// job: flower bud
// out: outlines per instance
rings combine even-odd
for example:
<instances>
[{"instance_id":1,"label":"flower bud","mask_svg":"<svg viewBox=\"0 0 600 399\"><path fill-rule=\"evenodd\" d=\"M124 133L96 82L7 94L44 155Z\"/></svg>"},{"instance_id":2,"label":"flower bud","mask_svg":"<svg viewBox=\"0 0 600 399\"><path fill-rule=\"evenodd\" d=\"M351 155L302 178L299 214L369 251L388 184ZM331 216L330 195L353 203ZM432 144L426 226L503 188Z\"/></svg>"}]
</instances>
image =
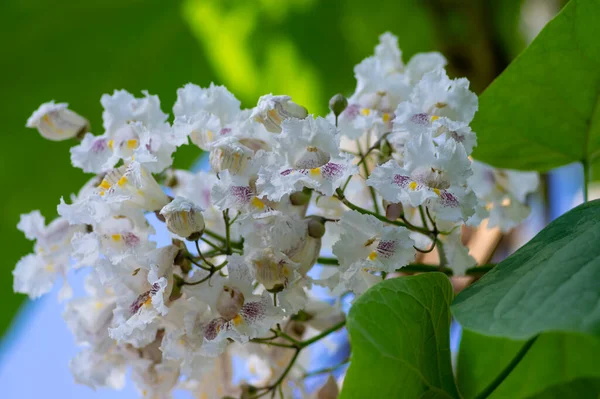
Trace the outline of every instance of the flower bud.
<instances>
[{"instance_id":1,"label":"flower bud","mask_svg":"<svg viewBox=\"0 0 600 399\"><path fill-rule=\"evenodd\" d=\"M305 108L291 101L291 97L283 95L278 96L266 95L260 98L257 106L251 115L254 120L264 125L269 132L276 133L280 133L283 120L291 118L303 119L307 117L308 113Z\"/></svg>"},{"instance_id":2,"label":"flower bud","mask_svg":"<svg viewBox=\"0 0 600 399\"><path fill-rule=\"evenodd\" d=\"M193 203L181 197L177 197L172 201L161 209L160 213L165 219L169 231L181 237L185 237L189 240L196 240L200 237L204 230L205 225L202 213L203 209L197 206Z\"/></svg>"},{"instance_id":3,"label":"flower bud","mask_svg":"<svg viewBox=\"0 0 600 399\"><path fill-rule=\"evenodd\" d=\"M329 108L337 118L348 106L348 102L347 100L343 95L338 93L331 98L329 102Z\"/></svg>"},{"instance_id":4,"label":"flower bud","mask_svg":"<svg viewBox=\"0 0 600 399\"><path fill-rule=\"evenodd\" d=\"M403 210L403 205L400 203L391 203L387 201L384 200L383 203L384 206L386 211L386 218L392 221L394 221L401 217L404 211Z\"/></svg>"},{"instance_id":5,"label":"flower bud","mask_svg":"<svg viewBox=\"0 0 600 399\"><path fill-rule=\"evenodd\" d=\"M290 199L290 203L295 206L302 206L307 204L310 200L311 196L310 192L306 193L303 189L303 191L298 191L291 194L289 198Z\"/></svg>"},{"instance_id":6,"label":"flower bud","mask_svg":"<svg viewBox=\"0 0 600 399\"><path fill-rule=\"evenodd\" d=\"M270 292L281 290L287 285L293 274L292 268L280 256L276 256L274 252L269 248L267 248L257 255L252 262L255 268L255 272L256 280L264 286Z\"/></svg>"},{"instance_id":7,"label":"flower bud","mask_svg":"<svg viewBox=\"0 0 600 399\"><path fill-rule=\"evenodd\" d=\"M224 286L217 299L216 305L216 309L223 318L228 321L234 319L239 313L243 307L245 298L242 292L236 288L227 286Z\"/></svg>"},{"instance_id":8,"label":"flower bud","mask_svg":"<svg viewBox=\"0 0 600 399\"><path fill-rule=\"evenodd\" d=\"M311 217L308 222L308 234L310 237L317 238L322 238L325 233L325 227L324 223L320 217Z\"/></svg>"},{"instance_id":9,"label":"flower bud","mask_svg":"<svg viewBox=\"0 0 600 399\"><path fill-rule=\"evenodd\" d=\"M238 142L232 141L228 141L212 148L210 152L209 159L210 164L214 172L217 173L227 170L233 175L237 174L243 170L244 170L253 155L253 151Z\"/></svg>"},{"instance_id":10,"label":"flower bud","mask_svg":"<svg viewBox=\"0 0 600 399\"><path fill-rule=\"evenodd\" d=\"M40 106L31 116L27 122L26 127L31 128L36 128L43 137L49 140L56 141L63 141L86 133L89 129L89 123L86 119L74 112L68 109L68 104L64 103L55 104L53 100Z\"/></svg>"},{"instance_id":11,"label":"flower bud","mask_svg":"<svg viewBox=\"0 0 600 399\"><path fill-rule=\"evenodd\" d=\"M320 388L317 394L317 399L337 399L339 395L339 389L336 381L334 377L330 375L327 380L325 384Z\"/></svg>"}]
</instances>

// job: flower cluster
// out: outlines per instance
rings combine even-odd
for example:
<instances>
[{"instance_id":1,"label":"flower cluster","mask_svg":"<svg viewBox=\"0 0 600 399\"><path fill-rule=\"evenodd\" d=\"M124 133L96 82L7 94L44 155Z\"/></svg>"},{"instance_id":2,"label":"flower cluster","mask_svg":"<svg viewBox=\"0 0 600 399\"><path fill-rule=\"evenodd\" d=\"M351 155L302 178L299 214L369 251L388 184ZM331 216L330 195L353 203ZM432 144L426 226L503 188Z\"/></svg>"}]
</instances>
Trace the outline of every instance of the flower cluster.
<instances>
[{"instance_id":1,"label":"flower cluster","mask_svg":"<svg viewBox=\"0 0 600 399\"><path fill-rule=\"evenodd\" d=\"M373 55L355 66L356 92L347 99L339 94L330 100L331 113L324 117L314 116L286 95L264 95L253 109L242 109L240 101L222 85L203 88L190 84L178 90L172 121L161 109L158 97L144 92L140 99L123 90L102 96L104 134L91 134L88 121L62 104L44 103L27 123L50 140L78 139L70 154L74 166L94 175L78 194L58 204L59 217L47 225L38 211L22 216L18 228L35 243L35 252L21 259L14 270L14 290L35 298L50 291L58 275L65 281L59 299L68 300L63 317L83 350L70 363L76 381L93 387L121 388L127 369L144 397L169 398L174 388L190 390L198 398L218 398L229 395L255 398L280 390L287 398L302 387L301 350L343 326L344 318L339 301L325 302L313 296L313 286L326 287L332 296L357 295L398 270L416 261L424 252L438 251L441 266L460 274L476 263L460 240L461 225L476 226L489 217L488 226L508 230L527 217L526 195L537 188L537 174L495 169L470 158L478 139L469 126L479 104L466 79L450 79L445 72L446 59L439 53L417 54L405 65L393 34L382 35ZM176 148L190 143L208 153L209 170L195 173L171 168ZM85 288L88 296L73 298L66 277L71 270L89 268ZM256 371L244 385L232 386L232 357L240 357ZM316 394L320 398L337 398L337 383L330 379ZM160 247L154 239L160 228L171 244ZM328 265L316 272L315 264Z\"/></svg>"}]
</instances>

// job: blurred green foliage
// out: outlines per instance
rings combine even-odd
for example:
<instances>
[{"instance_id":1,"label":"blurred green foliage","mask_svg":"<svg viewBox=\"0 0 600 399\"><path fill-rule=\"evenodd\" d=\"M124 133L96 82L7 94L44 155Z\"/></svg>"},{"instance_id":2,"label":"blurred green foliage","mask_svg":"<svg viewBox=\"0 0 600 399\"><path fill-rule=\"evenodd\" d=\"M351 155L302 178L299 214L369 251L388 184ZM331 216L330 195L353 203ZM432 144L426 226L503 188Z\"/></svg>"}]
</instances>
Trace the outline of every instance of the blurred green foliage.
<instances>
[{"instance_id":1,"label":"blurred green foliage","mask_svg":"<svg viewBox=\"0 0 600 399\"><path fill-rule=\"evenodd\" d=\"M2 191L0 222L3 262L0 283L0 332L4 331L24 296L13 295L11 271L19 258L31 250L32 246L15 228L20 214L39 208L49 221L55 216L59 198L75 192L89 177L70 166L68 149L74 142L49 143L24 126L29 115L41 103L52 99L70 103L71 108L90 119L94 133L102 133L100 95L124 88L137 95L142 88L161 96L164 111L169 111L175 100L177 88L188 82L206 86L212 81L227 85L248 107L254 105L259 95L270 92L289 94L313 112L325 113L328 98L338 92L349 94L354 89L353 66L373 51L378 35L387 30L397 35L406 61L414 52L440 50L449 58L451 74L470 77L474 90L481 92L523 46L518 29L520 0L500 0L492 2L481 0L288 0L218 0L159 1L155 0L50 1L34 0L4 0L0 5L0 24L2 28L0 74L2 93L0 104L5 120L0 156ZM188 167L199 153L197 149L188 147L178 151L176 167Z\"/></svg>"}]
</instances>

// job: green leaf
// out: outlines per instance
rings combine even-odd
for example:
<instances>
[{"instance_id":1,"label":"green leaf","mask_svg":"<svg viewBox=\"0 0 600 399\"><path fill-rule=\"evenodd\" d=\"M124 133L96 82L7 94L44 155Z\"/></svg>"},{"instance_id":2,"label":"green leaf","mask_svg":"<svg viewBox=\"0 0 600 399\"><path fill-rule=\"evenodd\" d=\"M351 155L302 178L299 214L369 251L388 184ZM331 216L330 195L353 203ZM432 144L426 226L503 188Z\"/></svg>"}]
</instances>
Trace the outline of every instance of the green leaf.
<instances>
[{"instance_id":1,"label":"green leaf","mask_svg":"<svg viewBox=\"0 0 600 399\"><path fill-rule=\"evenodd\" d=\"M449 305L454 295L448 277L441 273L428 273L420 275L387 280L371 288L359 298L350 310L347 323L352 347L351 364L347 374L340 398L346 399L374 397L389 398L458 398L450 362L449 335L450 318Z\"/></svg>"},{"instance_id":2,"label":"green leaf","mask_svg":"<svg viewBox=\"0 0 600 399\"><path fill-rule=\"evenodd\" d=\"M600 341L594 337L584 335L553 332L542 334L517 366L489 397L490 399L509 398L526 398L568 383L579 378L600 378ZM509 363L526 341L515 341L503 338L487 336L464 330L461 340L458 358L457 379L459 390L465 399L473 398L492 382ZM562 397L580 397L575 394Z\"/></svg>"},{"instance_id":3,"label":"green leaf","mask_svg":"<svg viewBox=\"0 0 600 399\"><path fill-rule=\"evenodd\" d=\"M600 291L597 286L600 279L600 199L583 204L563 215L551 223L529 242L490 271L480 280L459 294L452 305L452 312L463 327L483 334L518 339L526 339L545 331L569 331L600 335Z\"/></svg>"},{"instance_id":4,"label":"green leaf","mask_svg":"<svg viewBox=\"0 0 600 399\"><path fill-rule=\"evenodd\" d=\"M526 399L562 399L566 398L589 399L598 399L600 396L600 378L580 378L567 383L551 387L540 393Z\"/></svg>"},{"instance_id":5,"label":"green leaf","mask_svg":"<svg viewBox=\"0 0 600 399\"><path fill-rule=\"evenodd\" d=\"M545 27L531 44L489 87L480 98L480 108L473 123L473 128L478 134L478 146L474 153L474 158L498 167L544 171L573 162L580 161L600 166L600 47L597 42L600 35L600 3L596 0L571 0L558 15Z\"/></svg>"}]
</instances>

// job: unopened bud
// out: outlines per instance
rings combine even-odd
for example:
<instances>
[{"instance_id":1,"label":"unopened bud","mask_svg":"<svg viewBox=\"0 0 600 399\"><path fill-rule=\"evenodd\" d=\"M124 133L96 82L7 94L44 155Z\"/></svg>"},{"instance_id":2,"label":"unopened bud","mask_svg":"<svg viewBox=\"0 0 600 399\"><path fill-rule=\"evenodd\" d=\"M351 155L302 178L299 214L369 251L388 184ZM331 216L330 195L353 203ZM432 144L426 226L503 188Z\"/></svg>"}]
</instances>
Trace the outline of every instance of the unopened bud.
<instances>
[{"instance_id":1,"label":"unopened bud","mask_svg":"<svg viewBox=\"0 0 600 399\"><path fill-rule=\"evenodd\" d=\"M394 221L401 217L403 214L403 205L400 203L391 203L387 201L384 200L383 204L385 208L386 212L386 218L389 220Z\"/></svg>"},{"instance_id":2,"label":"unopened bud","mask_svg":"<svg viewBox=\"0 0 600 399\"><path fill-rule=\"evenodd\" d=\"M380 144L379 148L382 156L387 157L391 156L393 149L387 140L386 141L385 139L381 141Z\"/></svg>"},{"instance_id":3,"label":"unopened bud","mask_svg":"<svg viewBox=\"0 0 600 399\"><path fill-rule=\"evenodd\" d=\"M290 203L295 206L301 206L305 205L310 201L311 195L310 193L306 193L303 191L298 191L293 193L292 193L289 198L290 199Z\"/></svg>"},{"instance_id":4,"label":"unopened bud","mask_svg":"<svg viewBox=\"0 0 600 399\"><path fill-rule=\"evenodd\" d=\"M176 175L175 171L173 168L169 168L165 171L165 175L164 184L166 187L173 188L178 186L179 182Z\"/></svg>"},{"instance_id":5,"label":"unopened bud","mask_svg":"<svg viewBox=\"0 0 600 399\"><path fill-rule=\"evenodd\" d=\"M36 128L44 138L54 141L63 141L74 137L81 136L89 131L89 123L86 119L74 112L68 109L68 104L64 103L55 104L53 101L40 105L40 107L31 115L27 122L26 127L31 128Z\"/></svg>"},{"instance_id":6,"label":"unopened bud","mask_svg":"<svg viewBox=\"0 0 600 399\"><path fill-rule=\"evenodd\" d=\"M235 287L224 286L217 299L216 305L216 309L223 318L228 321L234 319L238 315L242 308L244 304L245 299L243 293Z\"/></svg>"},{"instance_id":7,"label":"unopened bud","mask_svg":"<svg viewBox=\"0 0 600 399\"><path fill-rule=\"evenodd\" d=\"M264 125L269 132L276 133L281 133L281 123L285 120L291 118L303 119L307 117L308 113L305 108L291 101L291 97L283 95L275 96L269 94L261 97L258 102L257 106L251 115L254 120Z\"/></svg>"},{"instance_id":8,"label":"unopened bud","mask_svg":"<svg viewBox=\"0 0 600 399\"><path fill-rule=\"evenodd\" d=\"M329 102L329 107L330 109L336 117L340 115L347 107L348 106L348 102L346 98L341 94L338 93L331 98Z\"/></svg>"},{"instance_id":9,"label":"unopened bud","mask_svg":"<svg viewBox=\"0 0 600 399\"><path fill-rule=\"evenodd\" d=\"M317 238L322 238L326 231L324 223L321 218L317 217L311 217L309 221L308 222L308 234L310 237Z\"/></svg>"},{"instance_id":10,"label":"unopened bud","mask_svg":"<svg viewBox=\"0 0 600 399\"><path fill-rule=\"evenodd\" d=\"M204 230L205 225L202 213L203 209L197 206L193 203L181 197L177 197L161 209L160 213L165 219L168 230L177 235L191 240L198 240Z\"/></svg>"},{"instance_id":11,"label":"unopened bud","mask_svg":"<svg viewBox=\"0 0 600 399\"><path fill-rule=\"evenodd\" d=\"M255 152L238 142L231 141L217 146L211 149L209 156L209 163L216 174L228 169L233 176L244 170L249 161Z\"/></svg>"},{"instance_id":12,"label":"unopened bud","mask_svg":"<svg viewBox=\"0 0 600 399\"><path fill-rule=\"evenodd\" d=\"M336 381L334 377L330 375L327 380L325 384L320 388L317 394L317 399L337 399L339 395L339 389Z\"/></svg>"}]
</instances>

